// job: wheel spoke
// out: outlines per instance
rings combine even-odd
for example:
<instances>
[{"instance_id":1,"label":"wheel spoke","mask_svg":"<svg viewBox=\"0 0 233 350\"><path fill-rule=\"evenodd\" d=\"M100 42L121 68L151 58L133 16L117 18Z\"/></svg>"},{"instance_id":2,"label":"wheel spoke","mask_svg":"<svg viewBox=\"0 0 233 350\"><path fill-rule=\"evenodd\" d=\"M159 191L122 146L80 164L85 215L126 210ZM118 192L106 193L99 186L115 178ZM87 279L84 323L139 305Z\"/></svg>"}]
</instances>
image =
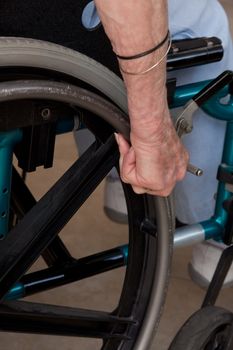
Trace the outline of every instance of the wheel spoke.
<instances>
[{"instance_id":1,"label":"wheel spoke","mask_svg":"<svg viewBox=\"0 0 233 350\"><path fill-rule=\"evenodd\" d=\"M43 304L18 301L20 302L7 302L0 305L0 329L3 331L9 331L55 335L72 336L78 336L103 339L116 338L120 340L125 340L130 338L125 335L126 330L129 325L133 325L136 323L130 318L125 318L112 315L106 312L81 309Z\"/></svg>"},{"instance_id":2,"label":"wheel spoke","mask_svg":"<svg viewBox=\"0 0 233 350\"><path fill-rule=\"evenodd\" d=\"M112 136L106 143L96 150L96 143L91 146L58 181L25 216L14 229L10 231L9 236L0 244L0 298L3 298L6 293L15 283L28 269L39 256L48 246L64 226L85 201L111 169L118 159L118 152L114 138Z\"/></svg>"},{"instance_id":3,"label":"wheel spoke","mask_svg":"<svg viewBox=\"0 0 233 350\"><path fill-rule=\"evenodd\" d=\"M76 260L75 259L61 266L56 266L46 269L30 273L22 277L20 281L9 291L5 297L5 300L12 300L28 296L40 292L51 289L90 277L102 273L124 266L126 264L128 252L128 246L122 246ZM19 292L15 295L15 289Z\"/></svg>"},{"instance_id":4,"label":"wheel spoke","mask_svg":"<svg viewBox=\"0 0 233 350\"><path fill-rule=\"evenodd\" d=\"M11 206L14 213L16 214L17 218L21 220L32 207L36 205L37 201L36 200L27 186L25 182L22 178L18 173L14 167L12 169L12 177L11 194L12 192ZM72 256L71 255L62 241L59 236L56 236L52 242L48 247L42 254L43 257L48 266L56 265L60 265L72 260Z\"/></svg>"}]
</instances>

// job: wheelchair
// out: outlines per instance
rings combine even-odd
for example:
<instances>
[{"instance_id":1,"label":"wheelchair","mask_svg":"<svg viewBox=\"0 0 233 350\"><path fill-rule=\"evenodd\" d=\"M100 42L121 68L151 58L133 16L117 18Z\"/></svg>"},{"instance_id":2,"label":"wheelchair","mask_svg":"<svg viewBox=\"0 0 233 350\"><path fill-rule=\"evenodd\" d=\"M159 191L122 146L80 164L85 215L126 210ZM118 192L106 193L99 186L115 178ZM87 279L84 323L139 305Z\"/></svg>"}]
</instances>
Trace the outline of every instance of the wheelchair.
<instances>
[{"instance_id":1,"label":"wheelchair","mask_svg":"<svg viewBox=\"0 0 233 350\"><path fill-rule=\"evenodd\" d=\"M107 39L101 31L93 34L92 48L88 39L92 33L79 28L79 41L84 43L79 53L76 49L77 41L64 39L61 46L53 36L56 31L47 29L56 19L51 17L51 10L41 1L35 6L26 2L20 5L19 23L24 26L8 30L6 24L2 25L2 32L5 37L0 38L0 116L0 184L0 297L0 331L93 338L102 340L99 348L106 350L143 350L148 348L160 318L168 285L175 221L172 199L155 197L148 195L136 195L128 185L123 184L128 213L128 232L122 245L87 256L74 258L58 234L82 206L113 167L118 168L118 151L113 134L116 130L129 139L130 128L127 113L126 93ZM126 267L118 302L111 311L62 306L20 300L26 297L88 278L108 271L113 273L119 267ZM52 167L56 135L74 130L74 119L78 129L88 128L95 137L95 142L74 163L38 202L12 162L14 153L24 174L35 171L39 166ZM179 131L190 121L185 116L191 102L203 107L212 116L224 116L228 121L229 136L232 131L232 96L227 103L220 103L223 97L232 93L232 72L225 72L215 80L177 88L174 78L168 82L168 99L171 107L186 106L182 117L175 122ZM230 174L232 165L232 153L225 151L223 163L229 165L220 171L220 186L217 211L214 217L204 223L176 229L175 244L182 244L195 234L197 240L213 237L217 239L223 237L229 245L232 239L231 216L220 204L228 203L231 198ZM168 59L168 70L177 69L222 59L222 45L217 38L204 38L173 43ZM46 27L33 25L33 19L41 18L37 12L41 5L48 20ZM36 272L27 271L40 256L48 266ZM29 9L35 11L34 16L24 17ZM81 0L77 6L83 9L86 2ZM69 25L74 26L75 18L71 15ZM227 150L231 149L231 140L228 136ZM68 27L67 32L74 34ZM101 48L94 49L99 44ZM194 169L198 174L200 169ZM14 9L17 13L17 4Z\"/></svg>"}]
</instances>

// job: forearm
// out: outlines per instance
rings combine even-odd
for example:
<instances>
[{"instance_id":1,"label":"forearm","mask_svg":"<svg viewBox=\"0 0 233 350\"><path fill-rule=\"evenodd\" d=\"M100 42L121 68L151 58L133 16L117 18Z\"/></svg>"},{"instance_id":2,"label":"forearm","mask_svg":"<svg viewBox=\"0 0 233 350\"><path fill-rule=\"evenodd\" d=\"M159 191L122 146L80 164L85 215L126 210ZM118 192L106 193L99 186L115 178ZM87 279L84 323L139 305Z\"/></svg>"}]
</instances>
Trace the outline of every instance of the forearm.
<instances>
[{"instance_id":1,"label":"forearm","mask_svg":"<svg viewBox=\"0 0 233 350\"><path fill-rule=\"evenodd\" d=\"M100 0L95 0L98 10L100 16L106 32L112 44L113 50L120 55L127 56L133 55L147 50L153 47L160 42L166 35L168 29L167 18L167 8L165 0ZM122 73L126 85L128 96L128 104L131 123L131 130L140 136L145 137L160 125L164 117L164 111L167 107L166 102L166 64L164 59L159 66L146 74L133 76ZM160 49L149 55L139 59L127 61L123 60L119 60L120 66L127 71L139 72L146 69L151 66L161 58L166 51L167 47L167 42Z\"/></svg>"},{"instance_id":2,"label":"forearm","mask_svg":"<svg viewBox=\"0 0 233 350\"><path fill-rule=\"evenodd\" d=\"M106 32L111 41L114 51L122 54L123 55L132 55L141 51L144 51L152 47L157 43L161 41L161 38L165 36L167 29L167 8L165 0L117 0L119 1L111 0L95 0L97 8Z\"/></svg>"},{"instance_id":3,"label":"forearm","mask_svg":"<svg viewBox=\"0 0 233 350\"><path fill-rule=\"evenodd\" d=\"M136 193L147 193L165 196L169 194L177 181L182 179L186 170L188 156L175 131L168 111L166 88L166 54L169 44L165 42L159 49L138 59L124 60L119 58L119 63L127 91L129 114L131 127L130 146L121 135L117 136L120 154L120 167L121 177L124 182L131 184ZM123 56L131 56L148 50L161 43L166 36L168 30L167 17L167 4L165 0L95 0L102 22L116 54ZM123 71L140 73L153 66L156 62L160 63L145 74L131 75Z\"/></svg>"}]
</instances>

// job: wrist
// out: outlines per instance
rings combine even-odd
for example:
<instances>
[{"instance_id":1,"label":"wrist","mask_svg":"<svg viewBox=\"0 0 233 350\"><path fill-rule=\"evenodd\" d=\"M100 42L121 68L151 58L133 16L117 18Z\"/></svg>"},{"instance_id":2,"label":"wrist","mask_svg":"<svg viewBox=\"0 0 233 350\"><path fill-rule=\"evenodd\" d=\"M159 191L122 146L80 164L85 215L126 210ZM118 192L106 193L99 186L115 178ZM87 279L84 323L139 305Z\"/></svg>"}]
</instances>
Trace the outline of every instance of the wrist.
<instances>
[{"instance_id":1,"label":"wrist","mask_svg":"<svg viewBox=\"0 0 233 350\"><path fill-rule=\"evenodd\" d=\"M174 126L168 110L167 106L165 106L164 110L159 113L158 115L154 114L151 119L147 118L143 118L138 122L137 120L136 122L131 120L131 138L138 142L149 144L156 144L161 141L167 138L166 137L167 133L175 132Z\"/></svg>"},{"instance_id":2,"label":"wrist","mask_svg":"<svg viewBox=\"0 0 233 350\"><path fill-rule=\"evenodd\" d=\"M134 79L129 78L126 84L127 91L128 107L131 125L140 127L145 125L149 125L157 122L160 123L160 119L165 117L163 116L170 113L168 112L167 97L167 92L165 83L166 79L160 75L159 76L152 72L144 77L138 77Z\"/></svg>"},{"instance_id":3,"label":"wrist","mask_svg":"<svg viewBox=\"0 0 233 350\"><path fill-rule=\"evenodd\" d=\"M168 30L166 35L160 43L149 50L142 52L132 56L117 56L119 65L121 72L125 78L128 76L136 76L140 75L141 76L146 75L152 71L158 69L160 65L164 67L167 57L167 55L171 47L171 40L169 30Z\"/></svg>"}]
</instances>

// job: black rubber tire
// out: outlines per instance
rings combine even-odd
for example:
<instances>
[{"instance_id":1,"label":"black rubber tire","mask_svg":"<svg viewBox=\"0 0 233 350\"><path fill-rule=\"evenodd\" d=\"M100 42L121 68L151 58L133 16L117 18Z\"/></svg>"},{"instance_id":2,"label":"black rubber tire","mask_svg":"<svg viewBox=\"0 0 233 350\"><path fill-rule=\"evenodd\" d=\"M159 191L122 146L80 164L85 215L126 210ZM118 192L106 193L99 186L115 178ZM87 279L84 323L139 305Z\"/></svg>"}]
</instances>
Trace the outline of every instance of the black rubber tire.
<instances>
[{"instance_id":1,"label":"black rubber tire","mask_svg":"<svg viewBox=\"0 0 233 350\"><path fill-rule=\"evenodd\" d=\"M228 350L228 342L230 338L230 334L232 333L233 318L233 314L229 311L219 307L213 306L209 306L199 310L190 317L181 328L170 345L169 350L218 350ZM221 347L212 346L211 342L218 333L219 337L221 334Z\"/></svg>"},{"instance_id":2,"label":"black rubber tire","mask_svg":"<svg viewBox=\"0 0 233 350\"><path fill-rule=\"evenodd\" d=\"M63 81L72 79L72 83L80 81L85 83L96 91L110 99L123 111L127 113L127 107L125 91L122 81L106 68L86 57L76 52L54 44L29 39L13 38L2 38L0 42L0 70L4 73L2 80L6 81L9 73L12 80L16 70L21 68L20 77L34 75L34 69L39 69L42 75L50 77L54 80L59 76ZM172 250L174 224L173 209L170 199L148 196L142 196L137 207L152 219L156 216L157 230L156 240L153 236L146 235L138 240L138 248L141 239L144 243L144 257L140 260L147 273L142 277L139 297L143 299L143 293L146 292L146 298L141 305L138 304L139 323L132 341L128 341L117 345L113 341L105 342L102 349L107 350L119 349L124 350L148 350L150 342L159 321L167 290ZM100 103L99 96L93 95L91 102L93 102L92 111L105 120L117 130L125 134L128 126L127 117L117 118L117 113L109 113L108 107L104 117L101 103L105 104L103 99ZM126 301L131 292L128 284L130 279L135 273L135 264L129 263L122 295L118 312L123 315L126 311ZM128 204L129 218L135 215L136 208L132 206L132 201L130 197L136 198L132 191L126 188L126 197ZM5 96L1 96L1 101L5 100ZM85 90L80 90L85 96ZM133 232L131 232L131 241L133 238ZM30 98L36 97L32 94ZM42 89L46 86L46 81ZM129 230L133 230L133 225Z\"/></svg>"}]
</instances>

